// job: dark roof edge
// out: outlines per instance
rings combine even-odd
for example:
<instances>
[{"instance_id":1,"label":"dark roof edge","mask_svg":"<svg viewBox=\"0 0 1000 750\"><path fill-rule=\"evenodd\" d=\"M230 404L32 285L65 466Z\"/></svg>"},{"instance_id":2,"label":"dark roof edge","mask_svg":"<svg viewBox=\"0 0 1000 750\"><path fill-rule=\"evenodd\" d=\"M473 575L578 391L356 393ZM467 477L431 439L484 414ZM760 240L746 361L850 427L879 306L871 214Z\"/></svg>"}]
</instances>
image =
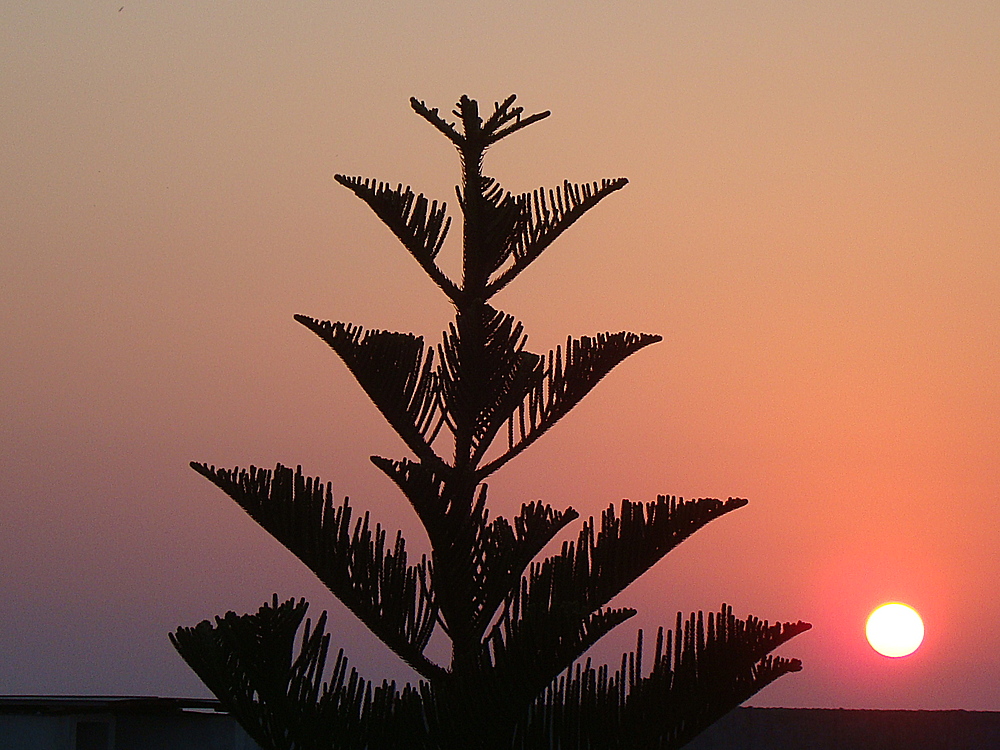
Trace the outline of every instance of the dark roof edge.
<instances>
[{"instance_id":1,"label":"dark roof edge","mask_svg":"<svg viewBox=\"0 0 1000 750\"><path fill-rule=\"evenodd\" d=\"M175 698L148 696L61 696L39 695L9 695L0 697L0 714L45 714L117 713L172 714L190 711L200 711L223 712L219 701L215 699L193 698Z\"/></svg>"},{"instance_id":2,"label":"dark roof edge","mask_svg":"<svg viewBox=\"0 0 1000 750\"><path fill-rule=\"evenodd\" d=\"M950 714L983 714L1000 715L1000 711L976 709L887 709L862 708L794 707L774 707L740 706L735 711L785 712L792 711L804 714L812 712L823 713L868 714L886 715L891 714L931 714L935 715Z\"/></svg>"}]
</instances>

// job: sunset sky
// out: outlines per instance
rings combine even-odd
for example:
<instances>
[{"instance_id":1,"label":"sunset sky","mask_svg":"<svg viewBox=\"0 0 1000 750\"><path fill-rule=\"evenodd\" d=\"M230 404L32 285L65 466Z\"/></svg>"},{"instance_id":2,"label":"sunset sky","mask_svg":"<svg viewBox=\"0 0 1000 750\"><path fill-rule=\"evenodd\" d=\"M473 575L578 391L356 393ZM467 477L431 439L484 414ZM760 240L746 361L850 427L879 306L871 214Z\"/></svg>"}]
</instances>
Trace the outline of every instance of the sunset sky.
<instances>
[{"instance_id":1,"label":"sunset sky","mask_svg":"<svg viewBox=\"0 0 1000 750\"><path fill-rule=\"evenodd\" d=\"M750 505L707 526L614 601L640 613L602 641L595 654L615 664L637 629L672 623L676 612L732 605L737 616L810 621L814 627L779 650L805 664L751 701L760 706L1000 710L1000 4L993 0L576 2L191 2L15 2L0 6L0 594L0 694L208 695L168 643L167 632L231 610L252 611L276 592L331 611L336 640L369 679L413 677L285 550L187 464L192 459L222 466L300 464L422 551L428 546L404 498L367 458L408 454L331 350L291 318L296 313L438 338L453 313L443 296L365 205L330 178L336 172L402 182L456 207L458 159L450 143L409 109L411 95L448 112L463 93L488 106L514 92L527 111L553 114L489 151L484 169L513 191L626 175L631 183L588 214L494 302L523 321L533 351L546 351L572 336L624 330L662 334L664 340L623 363L574 412L489 482L494 511L505 514L534 498L592 515L623 498L747 496ZM927 625L923 646L909 658L882 658L864 641L865 618L876 605L896 599L916 607Z\"/></svg>"}]
</instances>

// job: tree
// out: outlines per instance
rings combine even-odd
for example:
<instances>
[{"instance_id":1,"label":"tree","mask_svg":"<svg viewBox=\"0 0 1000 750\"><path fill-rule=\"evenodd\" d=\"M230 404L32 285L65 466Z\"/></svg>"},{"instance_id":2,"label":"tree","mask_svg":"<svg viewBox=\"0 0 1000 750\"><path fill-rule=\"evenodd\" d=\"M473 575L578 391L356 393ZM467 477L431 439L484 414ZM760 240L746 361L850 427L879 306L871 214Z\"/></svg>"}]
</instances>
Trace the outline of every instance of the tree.
<instances>
[{"instance_id":1,"label":"tree","mask_svg":"<svg viewBox=\"0 0 1000 750\"><path fill-rule=\"evenodd\" d=\"M802 665L770 653L810 625L737 619L725 604L717 613L678 616L674 630L657 633L650 672L643 670L643 632L617 671L580 660L590 647L637 611L608 603L677 545L712 520L746 504L742 498L685 500L662 496L647 504L625 500L583 523L575 542L564 542L559 553L538 561L543 548L580 515L573 509L556 510L540 501L525 503L515 518L489 517L485 479L536 441L628 356L659 340L660 336L622 332L573 339L542 356L528 351L522 325L489 302L583 214L628 182L622 178L513 195L481 171L487 147L550 114L524 115L511 95L483 120L476 101L462 96L452 122L414 98L411 107L453 143L462 157L462 185L456 188L464 225L462 281L451 280L436 262L451 225L446 206L404 187L338 174L335 179L367 203L456 307L456 319L435 348L417 336L295 316L336 352L415 458L372 457L372 462L398 485L427 532L431 553L411 565L401 534L392 538L366 514L356 520L347 501L337 503L330 485L284 466L228 470L193 462L192 466L228 494L259 524L301 560L373 633L421 676L417 685L372 684L351 668L341 648L329 669L325 611L313 625L304 600L267 603L255 614L229 614L170 635L176 649L223 704L263 748L677 748L770 682ZM451 663L440 666L426 655L428 641L439 626L451 642Z\"/></svg>"}]
</instances>

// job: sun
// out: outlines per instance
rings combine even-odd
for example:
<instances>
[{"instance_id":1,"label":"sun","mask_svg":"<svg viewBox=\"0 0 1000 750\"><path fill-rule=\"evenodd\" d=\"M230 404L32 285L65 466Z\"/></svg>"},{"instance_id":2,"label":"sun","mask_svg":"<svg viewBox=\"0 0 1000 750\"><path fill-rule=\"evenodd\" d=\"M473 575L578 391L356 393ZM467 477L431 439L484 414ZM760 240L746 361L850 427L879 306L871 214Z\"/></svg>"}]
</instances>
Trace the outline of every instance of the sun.
<instances>
[{"instance_id":1,"label":"sun","mask_svg":"<svg viewBox=\"0 0 1000 750\"><path fill-rule=\"evenodd\" d=\"M918 613L910 606L895 601L880 606L871 613L866 624L866 636L873 649L884 656L893 657L902 657L913 653L920 645L924 636L924 625Z\"/></svg>"}]
</instances>

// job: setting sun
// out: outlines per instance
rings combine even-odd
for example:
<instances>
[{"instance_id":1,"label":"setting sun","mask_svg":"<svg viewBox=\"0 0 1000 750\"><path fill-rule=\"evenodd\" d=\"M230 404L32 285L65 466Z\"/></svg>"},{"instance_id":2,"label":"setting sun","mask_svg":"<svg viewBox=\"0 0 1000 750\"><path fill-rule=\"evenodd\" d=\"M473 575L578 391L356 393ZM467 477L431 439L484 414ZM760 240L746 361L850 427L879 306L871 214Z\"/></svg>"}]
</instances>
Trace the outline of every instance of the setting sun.
<instances>
[{"instance_id":1,"label":"setting sun","mask_svg":"<svg viewBox=\"0 0 1000 750\"><path fill-rule=\"evenodd\" d=\"M881 605L872 612L866 623L866 636L873 649L884 656L893 657L907 656L915 651L920 645L924 636L924 625L918 613L910 606L894 602Z\"/></svg>"}]
</instances>

